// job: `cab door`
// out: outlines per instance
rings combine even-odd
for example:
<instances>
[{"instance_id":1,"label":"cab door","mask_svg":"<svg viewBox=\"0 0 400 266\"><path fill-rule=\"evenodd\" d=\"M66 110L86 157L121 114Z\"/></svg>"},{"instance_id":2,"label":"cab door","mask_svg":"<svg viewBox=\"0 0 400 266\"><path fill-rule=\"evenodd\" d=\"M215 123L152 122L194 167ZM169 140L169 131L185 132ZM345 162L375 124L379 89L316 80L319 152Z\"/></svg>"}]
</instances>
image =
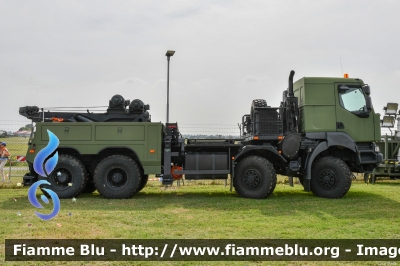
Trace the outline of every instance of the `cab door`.
<instances>
[{"instance_id":1,"label":"cab door","mask_svg":"<svg viewBox=\"0 0 400 266\"><path fill-rule=\"evenodd\" d=\"M346 84L343 83L339 84L335 84L336 98L337 107L336 108L336 132L344 132L351 136L356 142L373 142L375 139L374 121L375 115L373 110L369 111L367 109L365 95L360 84Z\"/></svg>"}]
</instances>

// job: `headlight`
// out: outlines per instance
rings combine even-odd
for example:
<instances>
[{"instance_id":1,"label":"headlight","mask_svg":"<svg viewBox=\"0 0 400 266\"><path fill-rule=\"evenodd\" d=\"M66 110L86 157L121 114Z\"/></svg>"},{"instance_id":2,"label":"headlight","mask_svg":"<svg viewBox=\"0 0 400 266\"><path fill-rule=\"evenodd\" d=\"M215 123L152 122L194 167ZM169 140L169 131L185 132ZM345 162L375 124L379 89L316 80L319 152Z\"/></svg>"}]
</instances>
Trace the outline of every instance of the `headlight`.
<instances>
[{"instance_id":1,"label":"headlight","mask_svg":"<svg viewBox=\"0 0 400 266\"><path fill-rule=\"evenodd\" d=\"M377 152L380 152L379 146L375 145L374 149L376 153Z\"/></svg>"}]
</instances>

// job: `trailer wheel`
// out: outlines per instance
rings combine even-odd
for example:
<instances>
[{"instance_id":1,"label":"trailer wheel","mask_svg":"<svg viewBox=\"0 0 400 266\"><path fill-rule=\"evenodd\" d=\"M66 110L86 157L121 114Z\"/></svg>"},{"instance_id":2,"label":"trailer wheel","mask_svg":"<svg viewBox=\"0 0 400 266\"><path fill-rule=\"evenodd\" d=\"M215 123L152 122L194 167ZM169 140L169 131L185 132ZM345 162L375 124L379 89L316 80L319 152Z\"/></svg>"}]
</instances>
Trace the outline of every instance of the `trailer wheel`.
<instances>
[{"instance_id":1,"label":"trailer wheel","mask_svg":"<svg viewBox=\"0 0 400 266\"><path fill-rule=\"evenodd\" d=\"M68 198L77 197L84 189L86 185L86 171L84 166L81 161L74 157L70 155L59 155L58 162L55 168L47 178L40 176L38 180L46 180L52 185L43 185L43 188L48 188L52 190L57 194L59 198Z\"/></svg>"},{"instance_id":2,"label":"trailer wheel","mask_svg":"<svg viewBox=\"0 0 400 266\"><path fill-rule=\"evenodd\" d=\"M235 170L235 176L233 180L233 184L238 194L243 197L247 198L262 199L267 197L274 191L276 184L276 174L275 170L270 162L264 158L256 156L250 156L240 161Z\"/></svg>"},{"instance_id":3,"label":"trailer wheel","mask_svg":"<svg viewBox=\"0 0 400 266\"><path fill-rule=\"evenodd\" d=\"M137 192L141 191L146 185L148 181L148 175L143 175L141 181L141 183L140 184Z\"/></svg>"},{"instance_id":4,"label":"trailer wheel","mask_svg":"<svg viewBox=\"0 0 400 266\"><path fill-rule=\"evenodd\" d=\"M327 198L340 198L344 196L349 190L351 185L352 179L352 174L348 167L343 160L330 156L319 158L312 166L311 181L311 191L317 196Z\"/></svg>"},{"instance_id":5,"label":"trailer wheel","mask_svg":"<svg viewBox=\"0 0 400 266\"><path fill-rule=\"evenodd\" d=\"M131 198L138 190L141 183L141 174L137 163L132 159L126 156L118 155L112 155L102 160L96 168L94 175L94 180L97 191L104 197L113 199L122 198Z\"/></svg>"}]
</instances>

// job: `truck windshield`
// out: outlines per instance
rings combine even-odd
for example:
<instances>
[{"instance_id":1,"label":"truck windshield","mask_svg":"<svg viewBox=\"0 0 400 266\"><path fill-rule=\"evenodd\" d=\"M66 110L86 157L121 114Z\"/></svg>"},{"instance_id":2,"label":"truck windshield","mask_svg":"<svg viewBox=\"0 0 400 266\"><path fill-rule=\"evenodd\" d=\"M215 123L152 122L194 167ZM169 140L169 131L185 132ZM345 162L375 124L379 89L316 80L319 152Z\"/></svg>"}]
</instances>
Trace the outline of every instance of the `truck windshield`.
<instances>
[{"instance_id":1,"label":"truck windshield","mask_svg":"<svg viewBox=\"0 0 400 266\"><path fill-rule=\"evenodd\" d=\"M342 86L339 90L340 105L347 110L351 112L366 112L366 101L363 93L361 87Z\"/></svg>"}]
</instances>

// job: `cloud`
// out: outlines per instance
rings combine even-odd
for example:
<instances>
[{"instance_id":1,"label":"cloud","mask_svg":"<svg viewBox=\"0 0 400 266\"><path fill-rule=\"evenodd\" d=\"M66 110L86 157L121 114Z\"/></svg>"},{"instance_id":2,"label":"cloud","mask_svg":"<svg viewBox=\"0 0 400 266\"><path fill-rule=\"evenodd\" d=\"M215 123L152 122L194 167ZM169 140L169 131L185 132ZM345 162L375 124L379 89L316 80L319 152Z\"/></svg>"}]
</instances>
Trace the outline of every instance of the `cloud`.
<instances>
[{"instance_id":1,"label":"cloud","mask_svg":"<svg viewBox=\"0 0 400 266\"><path fill-rule=\"evenodd\" d=\"M271 77L267 76L258 76L252 75L248 75L244 78L240 79L240 82L251 82L266 83L270 83L271 81Z\"/></svg>"},{"instance_id":2,"label":"cloud","mask_svg":"<svg viewBox=\"0 0 400 266\"><path fill-rule=\"evenodd\" d=\"M286 89L289 70L296 70L295 79L304 76L341 76L340 57L343 63L344 71L361 78L377 91L387 90L396 84L399 74L400 53L396 53L400 37L389 30L399 23L400 1L355 1L334 0L320 1L306 0L298 1L260 0L238 1L147 1L143 0L110 2L105 0L87 1L26 1L23 5L18 1L3 1L0 11L0 89L2 94L10 88L22 90L18 99L5 103L12 117L18 117L18 107L26 102L48 106L95 105L107 105L110 98L115 94L120 94L127 99L140 99L151 105L151 115L161 121L165 118L167 64L165 53L169 49L177 51L171 59L171 117L181 123L197 121L211 121L236 124L249 109L253 99L266 99L271 106L279 105L282 90ZM388 101L389 93L374 93L373 98L374 106L382 106Z\"/></svg>"},{"instance_id":3,"label":"cloud","mask_svg":"<svg viewBox=\"0 0 400 266\"><path fill-rule=\"evenodd\" d=\"M121 87L126 88L139 87L143 88L144 87L148 87L149 85L148 83L138 78L134 77L128 77L130 78L123 79L123 80L112 83L103 83L103 86L109 86L107 87L117 88Z\"/></svg>"}]
</instances>

